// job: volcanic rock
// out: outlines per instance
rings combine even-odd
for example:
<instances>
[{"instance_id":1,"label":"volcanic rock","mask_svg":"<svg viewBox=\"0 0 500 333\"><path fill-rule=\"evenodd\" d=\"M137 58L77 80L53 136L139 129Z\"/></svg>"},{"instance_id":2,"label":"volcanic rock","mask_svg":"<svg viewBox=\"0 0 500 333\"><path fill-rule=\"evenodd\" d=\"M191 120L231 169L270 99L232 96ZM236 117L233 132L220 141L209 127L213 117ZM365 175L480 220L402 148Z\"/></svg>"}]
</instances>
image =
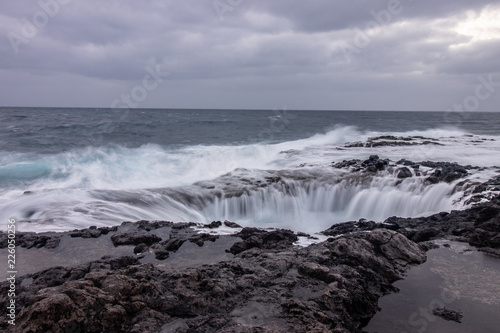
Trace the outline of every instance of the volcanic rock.
<instances>
[{"instance_id":1,"label":"volcanic rock","mask_svg":"<svg viewBox=\"0 0 500 333\"><path fill-rule=\"evenodd\" d=\"M244 228L239 236L244 240L245 248L231 260L194 268L178 270L166 265L141 264L137 258L125 257L104 259L68 268L53 268L20 278L16 304L19 310L15 327L8 325L4 317L0 318L0 328L7 332L155 332L166 331L193 332L361 332L361 327L377 310L377 300L383 294L395 290L391 283L402 278L410 265L425 262L425 253L419 246L402 235L388 229L377 229L369 233L358 233L302 248L291 245L297 237L288 230L266 231ZM4 282L0 287L0 306L6 308L8 283Z\"/></svg>"}]
</instances>

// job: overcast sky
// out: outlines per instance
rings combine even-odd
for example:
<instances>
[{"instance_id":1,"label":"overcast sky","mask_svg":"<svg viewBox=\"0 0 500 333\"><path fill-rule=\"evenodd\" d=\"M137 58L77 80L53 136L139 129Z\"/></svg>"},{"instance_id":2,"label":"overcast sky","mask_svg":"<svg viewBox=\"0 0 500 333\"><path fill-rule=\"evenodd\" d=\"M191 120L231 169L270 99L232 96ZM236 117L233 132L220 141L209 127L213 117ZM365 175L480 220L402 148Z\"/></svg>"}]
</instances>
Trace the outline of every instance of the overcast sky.
<instances>
[{"instance_id":1,"label":"overcast sky","mask_svg":"<svg viewBox=\"0 0 500 333\"><path fill-rule=\"evenodd\" d=\"M445 110L453 108L486 111L500 111L500 1L482 0L353 0L118 0L42 0L37 1L3 1L0 16L0 106L37 106L191 108L299 109L352 110Z\"/></svg>"}]
</instances>

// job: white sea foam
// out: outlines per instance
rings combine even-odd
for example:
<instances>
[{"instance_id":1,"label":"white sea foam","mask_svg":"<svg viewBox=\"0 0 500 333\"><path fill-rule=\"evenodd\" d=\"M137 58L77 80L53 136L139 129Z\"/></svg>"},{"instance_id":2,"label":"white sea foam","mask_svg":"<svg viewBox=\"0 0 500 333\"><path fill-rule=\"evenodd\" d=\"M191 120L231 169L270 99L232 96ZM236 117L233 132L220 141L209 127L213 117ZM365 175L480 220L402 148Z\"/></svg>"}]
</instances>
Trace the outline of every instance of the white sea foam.
<instances>
[{"instance_id":1,"label":"white sea foam","mask_svg":"<svg viewBox=\"0 0 500 333\"><path fill-rule=\"evenodd\" d=\"M234 146L190 146L176 149L152 144L134 148L115 146L85 148L52 155L16 154L0 154L0 220L17 217L20 229L33 231L52 230L64 230L94 226L114 225L123 221L140 219L208 222L215 220L231 220L246 226L283 227L310 232L328 228L332 223L363 218L382 220L392 215L413 216L460 208L462 203L455 203L463 193L455 192L455 183L424 186L421 179L414 177L401 182L389 173L367 180L345 179L330 167L330 163L355 158L364 159L373 154L395 161L402 158L418 161L426 160L455 162L485 167L500 166L500 137L486 136L468 136L458 129L440 129L389 134L395 136L418 136L437 139L441 145L387 146L372 148L346 148L345 143L367 140L388 133L368 132L362 133L351 127L338 127L328 132L305 139L274 144L254 144ZM285 174L282 182L261 188L245 187L243 179L252 178L254 182L276 175L277 170ZM478 181L495 173L490 169L470 175ZM242 195L227 195L231 186L231 191L244 190ZM303 172L308 174L305 181L299 179ZM213 189L202 185L212 183Z\"/></svg>"}]
</instances>

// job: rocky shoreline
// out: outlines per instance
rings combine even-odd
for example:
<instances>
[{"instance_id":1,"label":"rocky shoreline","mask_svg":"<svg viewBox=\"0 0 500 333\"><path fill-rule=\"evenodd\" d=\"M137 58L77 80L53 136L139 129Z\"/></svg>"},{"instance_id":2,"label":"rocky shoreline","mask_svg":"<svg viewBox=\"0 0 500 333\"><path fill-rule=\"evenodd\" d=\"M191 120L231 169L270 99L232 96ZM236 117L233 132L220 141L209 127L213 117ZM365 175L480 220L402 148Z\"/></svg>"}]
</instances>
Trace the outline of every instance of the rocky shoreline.
<instances>
[{"instance_id":1,"label":"rocky shoreline","mask_svg":"<svg viewBox=\"0 0 500 333\"><path fill-rule=\"evenodd\" d=\"M285 230L264 231L252 228L244 228L235 236L240 239L227 250L236 254L230 259L213 264L180 269L164 264L140 263L140 256L125 256L98 260L71 267L55 267L19 278L16 303L21 310L16 319L16 329L7 326L4 316L1 328L8 332L177 332L256 332L260 331L281 332L323 332L327 331L360 332L360 326L366 323L377 310L377 301L380 296L395 289L390 284L401 278L410 265L425 262L425 252L416 244L397 232L383 229L336 238L304 248L292 245L297 238L293 232ZM0 306L6 306L7 284L3 283L0 288ZM173 237L163 246L180 239Z\"/></svg>"},{"instance_id":2,"label":"rocky shoreline","mask_svg":"<svg viewBox=\"0 0 500 333\"><path fill-rule=\"evenodd\" d=\"M0 315L0 330L7 332L336 332L360 332L378 310L378 301L381 296L398 290L391 284L403 278L410 267L421 264L426 261L426 251L437 246L433 241L444 239L465 242L490 255L500 257L500 196L487 195L488 191L498 189L498 177L471 189L473 206L465 210L440 213L425 217L411 218L392 217L381 223L363 220L337 224L322 232L326 240L304 247L296 245L299 239L313 241L313 236L288 230L266 230L242 227L232 222L213 222L207 225L158 221L124 222L121 226L99 228L95 227L58 233L18 233L16 240L25 269L16 281L16 326L8 325L5 310ZM397 172L402 173L400 178L410 177L418 171L419 165L441 170L428 175L429 181L451 181L464 177L470 168L448 163L430 165L399 160ZM373 156L365 161L346 161L336 164L335 168L350 168L357 172L378 172L391 163ZM9 283L3 282L0 286L0 308L7 309ZM7 235L0 232L0 251L6 251ZM452 317L450 311L436 311L436 316ZM46 258L51 256L57 257L58 266Z\"/></svg>"}]
</instances>

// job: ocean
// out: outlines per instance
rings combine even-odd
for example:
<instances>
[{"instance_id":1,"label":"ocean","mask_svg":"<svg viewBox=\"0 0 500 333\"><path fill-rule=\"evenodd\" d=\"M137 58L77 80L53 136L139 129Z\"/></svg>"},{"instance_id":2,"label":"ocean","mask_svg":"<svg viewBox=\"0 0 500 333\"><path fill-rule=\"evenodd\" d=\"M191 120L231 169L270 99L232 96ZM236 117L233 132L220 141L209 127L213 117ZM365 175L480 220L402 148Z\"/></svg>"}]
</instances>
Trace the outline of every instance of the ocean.
<instances>
[{"instance_id":1,"label":"ocean","mask_svg":"<svg viewBox=\"0 0 500 333\"><path fill-rule=\"evenodd\" d=\"M418 175L402 180L390 169L371 175L334 168L331 164L351 159L366 159L373 155L395 162L399 160L452 162L479 167L471 170L465 180L469 184L481 182L497 174L500 163L500 113L486 113L355 111L240 110L39 108L0 108L0 220L4 231L9 218L15 218L20 231L62 231L97 226L114 226L124 221L159 220L207 223L218 220L229 220L244 226L283 228L314 233L325 229L335 223L363 218L380 221L392 216L412 217L464 208L468 189L462 178L449 183L428 184ZM361 144L380 136L400 137L417 144L365 147ZM418 144L430 140L435 144Z\"/></svg>"}]
</instances>

